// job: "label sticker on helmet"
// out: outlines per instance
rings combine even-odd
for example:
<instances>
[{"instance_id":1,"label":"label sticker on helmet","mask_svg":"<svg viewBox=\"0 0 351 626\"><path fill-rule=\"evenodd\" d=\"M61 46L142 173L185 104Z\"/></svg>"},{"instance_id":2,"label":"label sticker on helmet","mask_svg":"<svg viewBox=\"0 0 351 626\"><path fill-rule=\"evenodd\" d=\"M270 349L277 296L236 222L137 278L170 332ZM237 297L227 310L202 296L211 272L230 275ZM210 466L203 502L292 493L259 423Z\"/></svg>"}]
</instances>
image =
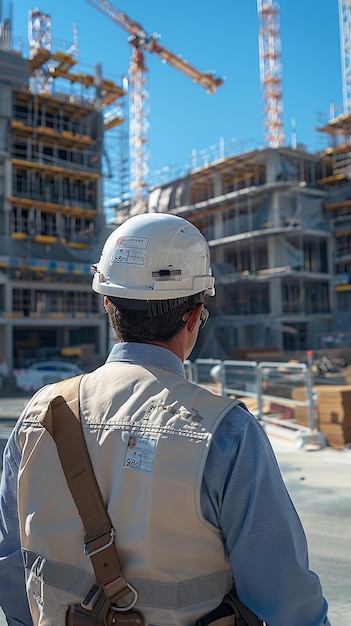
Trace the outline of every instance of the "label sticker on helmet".
<instances>
[{"instance_id":1,"label":"label sticker on helmet","mask_svg":"<svg viewBox=\"0 0 351 626\"><path fill-rule=\"evenodd\" d=\"M128 236L126 237L118 237L112 256L111 263L120 263L144 265L145 261L145 255L149 240L148 238L140 238Z\"/></svg>"}]
</instances>

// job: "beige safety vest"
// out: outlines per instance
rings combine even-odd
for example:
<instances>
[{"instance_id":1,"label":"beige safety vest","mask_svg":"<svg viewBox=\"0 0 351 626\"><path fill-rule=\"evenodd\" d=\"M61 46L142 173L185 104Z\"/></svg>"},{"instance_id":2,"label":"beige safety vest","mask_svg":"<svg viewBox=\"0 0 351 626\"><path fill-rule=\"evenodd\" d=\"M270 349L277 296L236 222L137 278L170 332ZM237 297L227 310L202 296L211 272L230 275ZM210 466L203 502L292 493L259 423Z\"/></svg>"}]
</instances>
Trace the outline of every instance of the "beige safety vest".
<instances>
[{"instance_id":1,"label":"beige safety vest","mask_svg":"<svg viewBox=\"0 0 351 626\"><path fill-rule=\"evenodd\" d=\"M203 518L200 507L200 493L204 467L213 434L222 418L236 401L214 395L164 368L114 362L109 362L96 371L83 377L80 398L82 423L95 474L116 533L116 543L125 577L139 592L137 607L144 615L147 624L193 626L197 618L216 607L231 586L232 575L221 533ZM34 624L42 626L64 626L67 606L81 601L95 581L90 560L83 552L83 527L64 477L53 440L38 422L46 408L52 391L51 386L40 392L28 409L19 433L19 444L22 450L22 460L19 475L19 513L21 540L26 568L27 591Z\"/></svg>"}]
</instances>

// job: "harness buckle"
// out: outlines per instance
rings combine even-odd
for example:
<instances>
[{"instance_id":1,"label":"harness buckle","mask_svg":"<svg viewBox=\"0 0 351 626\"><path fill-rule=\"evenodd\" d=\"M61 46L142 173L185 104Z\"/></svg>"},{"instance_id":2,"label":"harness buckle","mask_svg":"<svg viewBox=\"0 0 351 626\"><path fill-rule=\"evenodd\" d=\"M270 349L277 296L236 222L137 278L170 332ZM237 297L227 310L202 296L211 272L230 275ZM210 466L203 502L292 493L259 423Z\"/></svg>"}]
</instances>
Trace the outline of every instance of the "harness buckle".
<instances>
[{"instance_id":1,"label":"harness buckle","mask_svg":"<svg viewBox=\"0 0 351 626\"><path fill-rule=\"evenodd\" d=\"M88 544L92 542L99 538L95 538L86 543L83 544L83 550L85 555L90 557L96 554L109 547L113 544L115 536L115 531L113 527L111 527L109 535L109 540L103 545L99 547L94 550L88 551L88 547L87 549Z\"/></svg>"},{"instance_id":2,"label":"harness buckle","mask_svg":"<svg viewBox=\"0 0 351 626\"><path fill-rule=\"evenodd\" d=\"M124 606L119 606L119 605L115 603L111 604L110 609L116 612L124 612L128 611L134 607L138 599L138 592L130 583L126 582L126 586L129 590L127 594L123 594L125 595L129 595L131 591L133 595L132 599L128 605Z\"/></svg>"}]
</instances>

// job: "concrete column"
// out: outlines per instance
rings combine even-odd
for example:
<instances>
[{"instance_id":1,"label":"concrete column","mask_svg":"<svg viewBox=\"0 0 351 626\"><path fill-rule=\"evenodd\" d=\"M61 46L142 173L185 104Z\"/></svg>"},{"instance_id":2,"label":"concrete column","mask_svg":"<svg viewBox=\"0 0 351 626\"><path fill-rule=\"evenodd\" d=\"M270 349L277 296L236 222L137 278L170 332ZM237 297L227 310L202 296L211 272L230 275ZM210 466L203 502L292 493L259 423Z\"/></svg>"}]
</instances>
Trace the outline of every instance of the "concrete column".
<instances>
[{"instance_id":1,"label":"concrete column","mask_svg":"<svg viewBox=\"0 0 351 626\"><path fill-rule=\"evenodd\" d=\"M270 269L276 267L276 238L272 236L270 236L267 240L267 249L268 269Z\"/></svg>"},{"instance_id":2,"label":"concrete column","mask_svg":"<svg viewBox=\"0 0 351 626\"><path fill-rule=\"evenodd\" d=\"M224 228L223 223L223 214L219 211L214 214L214 239L218 239L224 236L224 231L223 233ZM220 254L219 251L216 251L216 258Z\"/></svg>"},{"instance_id":3,"label":"concrete column","mask_svg":"<svg viewBox=\"0 0 351 626\"><path fill-rule=\"evenodd\" d=\"M6 357L6 342L5 338L6 330L6 326L1 324L0 329L0 361L2 361L7 358Z\"/></svg>"},{"instance_id":4,"label":"concrete column","mask_svg":"<svg viewBox=\"0 0 351 626\"><path fill-rule=\"evenodd\" d=\"M70 329L65 326L62 325L57 328L57 339L56 341L58 346L65 347L70 345ZM63 324L67 324L66 320L65 319L62 323Z\"/></svg>"},{"instance_id":5,"label":"concrete column","mask_svg":"<svg viewBox=\"0 0 351 626\"><path fill-rule=\"evenodd\" d=\"M282 314L282 283L281 278L271 278L269 281L270 305L270 311L274 316L278 316Z\"/></svg>"},{"instance_id":6,"label":"concrete column","mask_svg":"<svg viewBox=\"0 0 351 626\"><path fill-rule=\"evenodd\" d=\"M10 236L10 219L11 213L12 203L7 200L8 197L13 195L12 170L12 164L10 160L6 159L4 163L4 194L3 198L4 216L4 236Z\"/></svg>"},{"instance_id":7,"label":"concrete column","mask_svg":"<svg viewBox=\"0 0 351 626\"><path fill-rule=\"evenodd\" d=\"M4 312L9 313L13 312L12 311L12 287L11 282L7 281L4 286Z\"/></svg>"},{"instance_id":8,"label":"concrete column","mask_svg":"<svg viewBox=\"0 0 351 626\"><path fill-rule=\"evenodd\" d=\"M13 328L12 324L7 323L5 327L5 355L4 357L9 368L12 369L14 365L13 360Z\"/></svg>"},{"instance_id":9,"label":"concrete column","mask_svg":"<svg viewBox=\"0 0 351 626\"><path fill-rule=\"evenodd\" d=\"M268 153L265 163L266 169L266 184L276 182L278 174L280 173L280 158L279 153L275 150L273 150Z\"/></svg>"},{"instance_id":10,"label":"concrete column","mask_svg":"<svg viewBox=\"0 0 351 626\"><path fill-rule=\"evenodd\" d=\"M5 361L9 369L13 369L13 327L9 320L7 320L6 324L0 326L0 360Z\"/></svg>"},{"instance_id":11,"label":"concrete column","mask_svg":"<svg viewBox=\"0 0 351 626\"><path fill-rule=\"evenodd\" d=\"M280 315L282 311L281 279L279 278L269 279L270 308L270 313L275 316ZM277 266L276 257L277 237L272 236L268 238L267 243L268 270ZM273 198L273 204L277 201ZM275 198L278 194L274 194Z\"/></svg>"},{"instance_id":12,"label":"concrete column","mask_svg":"<svg viewBox=\"0 0 351 626\"><path fill-rule=\"evenodd\" d=\"M329 235L327 242L328 269L328 272L330 276L329 283L329 289L330 309L330 313L334 314L336 313L337 301L334 283L333 278L335 271L334 261L335 249L335 241L333 237Z\"/></svg>"},{"instance_id":13,"label":"concrete column","mask_svg":"<svg viewBox=\"0 0 351 626\"><path fill-rule=\"evenodd\" d=\"M223 191L222 181L222 177L220 173L221 172L215 172L213 177L214 185L214 197L222 195Z\"/></svg>"},{"instance_id":14,"label":"concrete column","mask_svg":"<svg viewBox=\"0 0 351 626\"><path fill-rule=\"evenodd\" d=\"M211 259L215 260L216 263L223 263L224 261L224 246L220 246L222 247L216 247L215 254L212 250L211 253Z\"/></svg>"},{"instance_id":15,"label":"concrete column","mask_svg":"<svg viewBox=\"0 0 351 626\"><path fill-rule=\"evenodd\" d=\"M271 213L271 217L270 221L272 227L278 227L280 224L280 217L279 194L277 193L273 193L271 198L272 202Z\"/></svg>"}]
</instances>

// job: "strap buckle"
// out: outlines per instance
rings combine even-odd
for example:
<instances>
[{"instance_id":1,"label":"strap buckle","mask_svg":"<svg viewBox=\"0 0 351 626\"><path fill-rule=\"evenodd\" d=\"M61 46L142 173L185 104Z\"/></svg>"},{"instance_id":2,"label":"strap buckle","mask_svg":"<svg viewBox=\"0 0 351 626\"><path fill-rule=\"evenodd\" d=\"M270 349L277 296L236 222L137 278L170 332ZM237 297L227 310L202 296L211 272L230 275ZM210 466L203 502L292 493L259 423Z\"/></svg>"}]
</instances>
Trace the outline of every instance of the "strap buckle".
<instances>
[{"instance_id":1,"label":"strap buckle","mask_svg":"<svg viewBox=\"0 0 351 626\"><path fill-rule=\"evenodd\" d=\"M138 592L130 583L126 582L126 587L130 590L125 594L122 596L133 594L133 596L130 602L125 606L121 606L116 603L111 604L110 609L116 612L124 612L128 611L134 607L138 599Z\"/></svg>"},{"instance_id":2,"label":"strap buckle","mask_svg":"<svg viewBox=\"0 0 351 626\"><path fill-rule=\"evenodd\" d=\"M83 550L85 555L90 557L96 554L109 547L113 544L115 536L115 531L113 527L111 527L109 535L109 540L103 545L99 547L94 550L88 551L88 547L87 549L88 544L92 542L99 538L95 538L86 543L83 544ZM103 536L105 535L100 535Z\"/></svg>"}]
</instances>

